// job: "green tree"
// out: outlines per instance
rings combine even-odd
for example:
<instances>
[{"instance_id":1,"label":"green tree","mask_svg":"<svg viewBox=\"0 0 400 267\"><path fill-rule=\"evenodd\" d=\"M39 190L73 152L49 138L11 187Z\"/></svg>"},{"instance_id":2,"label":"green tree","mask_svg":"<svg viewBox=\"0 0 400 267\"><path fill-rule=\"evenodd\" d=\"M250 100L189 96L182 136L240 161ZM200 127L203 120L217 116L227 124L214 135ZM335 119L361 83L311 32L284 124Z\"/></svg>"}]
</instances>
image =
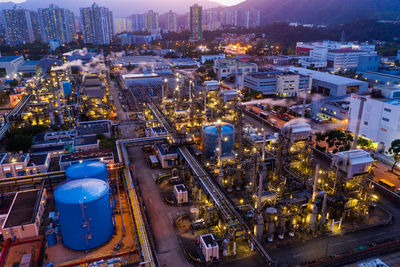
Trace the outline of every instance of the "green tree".
<instances>
[{"instance_id":1,"label":"green tree","mask_svg":"<svg viewBox=\"0 0 400 267\"><path fill-rule=\"evenodd\" d=\"M391 146L389 149L389 152L393 154L394 164L392 166L392 172L393 172L395 167L400 160L400 139L396 139L392 141Z\"/></svg>"}]
</instances>

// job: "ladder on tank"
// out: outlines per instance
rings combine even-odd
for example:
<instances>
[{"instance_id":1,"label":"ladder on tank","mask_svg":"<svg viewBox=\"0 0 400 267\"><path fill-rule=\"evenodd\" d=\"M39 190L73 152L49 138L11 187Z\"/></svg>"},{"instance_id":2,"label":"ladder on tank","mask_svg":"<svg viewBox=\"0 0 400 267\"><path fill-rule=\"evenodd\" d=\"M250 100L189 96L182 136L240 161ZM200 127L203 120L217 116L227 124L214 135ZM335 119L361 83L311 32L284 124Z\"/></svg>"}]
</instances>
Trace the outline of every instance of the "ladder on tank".
<instances>
[{"instance_id":1,"label":"ladder on tank","mask_svg":"<svg viewBox=\"0 0 400 267\"><path fill-rule=\"evenodd\" d=\"M84 204L83 200L80 200L79 202L81 210L82 222L82 228L86 228L87 232L87 234L81 237L85 239L86 249L89 247L89 241L92 237L90 230L90 223L88 219L87 217L86 219L85 208L86 208ZM83 198L86 199L86 197Z\"/></svg>"}]
</instances>

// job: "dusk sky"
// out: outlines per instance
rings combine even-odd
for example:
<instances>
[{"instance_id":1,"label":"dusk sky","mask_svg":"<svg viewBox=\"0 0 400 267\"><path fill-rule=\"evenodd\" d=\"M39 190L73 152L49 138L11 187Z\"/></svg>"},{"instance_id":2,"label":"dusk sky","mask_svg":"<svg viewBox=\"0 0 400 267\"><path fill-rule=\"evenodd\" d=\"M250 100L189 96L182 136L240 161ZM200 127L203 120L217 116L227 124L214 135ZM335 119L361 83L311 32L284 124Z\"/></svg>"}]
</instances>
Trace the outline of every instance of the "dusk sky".
<instances>
[{"instance_id":1,"label":"dusk sky","mask_svg":"<svg viewBox=\"0 0 400 267\"><path fill-rule=\"evenodd\" d=\"M234 5L244 1L245 0L213 0L216 2L226 5ZM11 2L20 3L25 2L25 0L12 0ZM9 2L11 1L9 0L0 0L0 2ZM181 0L183 1L185 0Z\"/></svg>"},{"instance_id":2,"label":"dusk sky","mask_svg":"<svg viewBox=\"0 0 400 267\"><path fill-rule=\"evenodd\" d=\"M115 17L121 17L130 15L136 13L145 12L149 10L153 10L157 12L162 13L172 10L180 14L183 14L189 11L189 8L192 4L197 3L205 8L211 8L216 7L220 4L227 6L237 4L245 0L167 0L169 1L161 0L112 0L114 1L106 0L70 0L66 1L62 0L0 0L0 9L4 9L13 8L14 4L20 4L21 7L33 10L40 8L48 7L49 4L54 4L64 8L70 9L72 11L77 14L79 13L79 8L89 6L94 2L101 6L107 7L111 9Z\"/></svg>"}]
</instances>

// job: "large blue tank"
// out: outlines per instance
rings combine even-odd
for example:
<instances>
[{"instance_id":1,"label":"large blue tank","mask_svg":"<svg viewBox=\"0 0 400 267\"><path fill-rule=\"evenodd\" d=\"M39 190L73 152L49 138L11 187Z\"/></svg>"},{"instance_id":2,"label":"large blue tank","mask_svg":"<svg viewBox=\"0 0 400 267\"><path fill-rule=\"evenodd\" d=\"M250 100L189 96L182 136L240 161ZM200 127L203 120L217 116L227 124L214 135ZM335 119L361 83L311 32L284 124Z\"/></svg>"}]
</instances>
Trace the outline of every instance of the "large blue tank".
<instances>
[{"instance_id":1,"label":"large blue tank","mask_svg":"<svg viewBox=\"0 0 400 267\"><path fill-rule=\"evenodd\" d=\"M93 178L100 179L106 181L108 181L109 175L108 176L107 166L106 164L100 161L84 161L81 163L74 164L67 168L66 172L66 176L67 180L70 180L86 178Z\"/></svg>"},{"instance_id":2,"label":"large blue tank","mask_svg":"<svg viewBox=\"0 0 400 267\"><path fill-rule=\"evenodd\" d=\"M203 126L202 131L202 144L203 152L206 157L215 157L216 148L218 147L218 131L217 133L218 124L212 124ZM221 123L222 148L222 156L232 152L234 148L234 142L235 130L233 125L228 123Z\"/></svg>"},{"instance_id":3,"label":"large blue tank","mask_svg":"<svg viewBox=\"0 0 400 267\"><path fill-rule=\"evenodd\" d=\"M107 182L97 179L88 178L84 179L72 180L61 185L55 189L54 194L57 209L59 213L60 226L64 245L69 248L75 250L85 250L92 249L101 245L108 241L112 237L113 231L112 214L110 204L109 187Z\"/></svg>"}]
</instances>

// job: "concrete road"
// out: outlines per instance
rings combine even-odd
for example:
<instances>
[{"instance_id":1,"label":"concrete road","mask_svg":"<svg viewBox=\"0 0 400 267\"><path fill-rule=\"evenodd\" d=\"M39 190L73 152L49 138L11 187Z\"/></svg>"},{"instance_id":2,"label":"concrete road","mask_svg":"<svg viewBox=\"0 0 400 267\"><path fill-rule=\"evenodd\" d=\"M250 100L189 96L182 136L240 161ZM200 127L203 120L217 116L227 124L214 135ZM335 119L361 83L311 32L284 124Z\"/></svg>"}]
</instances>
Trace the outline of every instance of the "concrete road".
<instances>
[{"instance_id":1,"label":"concrete road","mask_svg":"<svg viewBox=\"0 0 400 267\"><path fill-rule=\"evenodd\" d=\"M120 92L118 84L112 81L111 80L110 86L111 84L110 91L110 92L113 98L114 106L116 107L116 111L118 116L119 121L129 120L129 116L128 113L123 111L122 106L119 99L119 92Z\"/></svg>"},{"instance_id":2,"label":"concrete road","mask_svg":"<svg viewBox=\"0 0 400 267\"><path fill-rule=\"evenodd\" d=\"M161 198L159 187L153 182L157 176L156 173L161 173L161 170L157 171L148 167L140 147L133 147L128 150L129 155L132 159L135 169L136 175L150 220L156 244L156 251L160 266L176 266L183 267L192 265L187 262L185 256L184 256L173 226L173 221L177 216L178 209L175 207L167 206Z\"/></svg>"}]
</instances>

